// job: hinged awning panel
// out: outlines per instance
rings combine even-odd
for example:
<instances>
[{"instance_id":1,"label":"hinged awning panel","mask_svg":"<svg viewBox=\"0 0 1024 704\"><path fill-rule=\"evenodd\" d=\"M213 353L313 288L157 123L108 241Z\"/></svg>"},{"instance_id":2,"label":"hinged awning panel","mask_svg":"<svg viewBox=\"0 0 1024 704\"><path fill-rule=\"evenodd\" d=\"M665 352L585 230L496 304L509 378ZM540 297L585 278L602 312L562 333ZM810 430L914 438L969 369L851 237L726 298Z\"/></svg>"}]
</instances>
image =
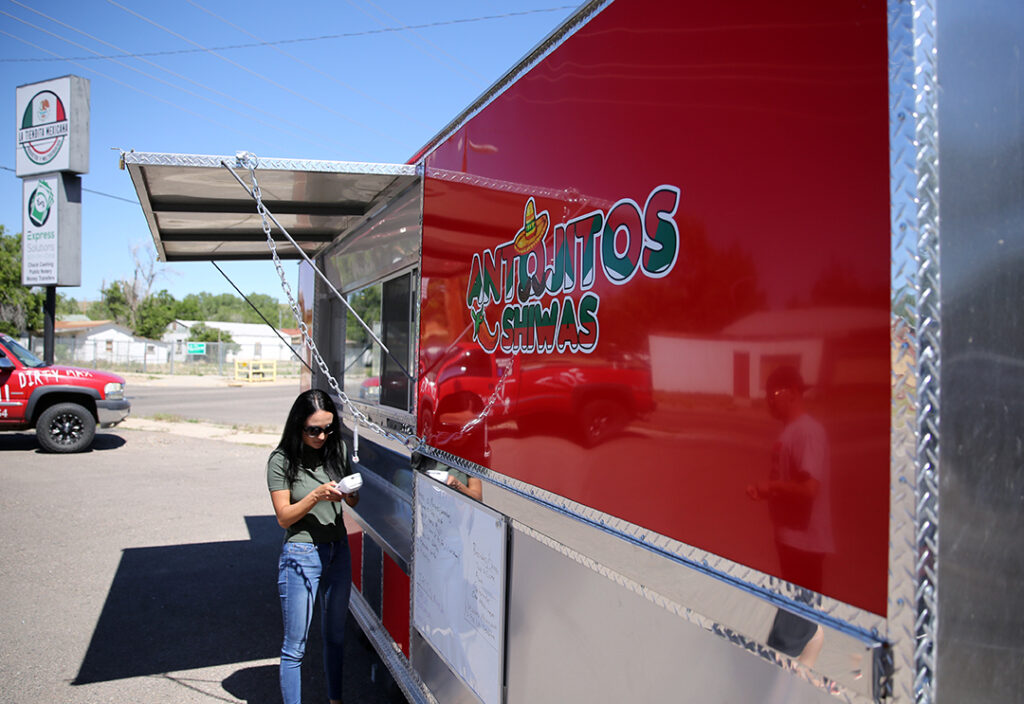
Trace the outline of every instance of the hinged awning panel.
<instances>
[{"instance_id":1,"label":"hinged awning panel","mask_svg":"<svg viewBox=\"0 0 1024 704\"><path fill-rule=\"evenodd\" d=\"M237 157L124 152L121 157L133 181L161 261L182 261L271 258L254 199L224 165L230 166L246 184L251 184L248 168L238 166ZM275 159L260 159L256 172L264 204L309 256L358 223L379 205L386 202L419 178L419 170L415 165ZM275 228L274 238L282 243L277 252L283 258L298 259L300 255Z\"/></svg>"}]
</instances>

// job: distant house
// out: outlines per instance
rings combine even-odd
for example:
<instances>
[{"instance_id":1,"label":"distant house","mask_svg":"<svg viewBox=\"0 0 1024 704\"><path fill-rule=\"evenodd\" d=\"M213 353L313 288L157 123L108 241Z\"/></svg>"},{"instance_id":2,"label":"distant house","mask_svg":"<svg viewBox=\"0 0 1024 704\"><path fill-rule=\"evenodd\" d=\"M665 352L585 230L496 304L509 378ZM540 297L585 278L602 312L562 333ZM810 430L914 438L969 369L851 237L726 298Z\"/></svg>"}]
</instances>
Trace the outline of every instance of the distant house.
<instances>
[{"instance_id":1,"label":"distant house","mask_svg":"<svg viewBox=\"0 0 1024 704\"><path fill-rule=\"evenodd\" d=\"M303 346L303 338L301 330L297 328L289 328L287 329L281 329L280 332L288 339L289 339L292 345L297 348Z\"/></svg>"},{"instance_id":2,"label":"distant house","mask_svg":"<svg viewBox=\"0 0 1024 704\"><path fill-rule=\"evenodd\" d=\"M887 322L884 311L849 307L821 307L801 309L760 311L737 320L712 336L652 335L648 339L653 387L661 391L695 394L724 395L739 399L764 399L767 377L780 366L792 366L809 385L818 389L842 385L870 383L879 370L863 362L866 356L863 350L877 343L878 330Z\"/></svg>"},{"instance_id":3,"label":"distant house","mask_svg":"<svg viewBox=\"0 0 1024 704\"><path fill-rule=\"evenodd\" d=\"M157 341L134 336L129 329L110 320L95 320L81 319L81 316L71 316L72 320L59 320L54 322L54 332L55 344L67 350L66 355L69 360L79 363L90 363L102 361L114 364L121 363L138 363L143 362L160 364L168 362L169 346Z\"/></svg>"},{"instance_id":4,"label":"distant house","mask_svg":"<svg viewBox=\"0 0 1024 704\"><path fill-rule=\"evenodd\" d=\"M224 331L234 344L225 352L225 361L271 360L286 361L294 359L292 350L295 346L290 341L293 337L287 332L274 329L264 324L185 320L174 320L168 326L162 340L172 345L174 358L179 361L187 357L187 345L192 327L201 321L207 328ZM280 333L284 340L275 333Z\"/></svg>"}]
</instances>

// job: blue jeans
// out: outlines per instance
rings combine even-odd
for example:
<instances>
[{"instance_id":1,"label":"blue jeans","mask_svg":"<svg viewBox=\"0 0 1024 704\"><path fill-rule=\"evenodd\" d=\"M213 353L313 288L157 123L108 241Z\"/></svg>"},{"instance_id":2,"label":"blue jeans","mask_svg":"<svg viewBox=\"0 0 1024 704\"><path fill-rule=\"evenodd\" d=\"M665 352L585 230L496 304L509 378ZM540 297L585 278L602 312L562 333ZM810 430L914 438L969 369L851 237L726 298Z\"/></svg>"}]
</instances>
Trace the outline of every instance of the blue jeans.
<instances>
[{"instance_id":1,"label":"blue jeans","mask_svg":"<svg viewBox=\"0 0 1024 704\"><path fill-rule=\"evenodd\" d=\"M301 663L305 650L315 598L319 592L321 599L324 668L326 676L328 698L334 700L342 699L343 641L351 587L351 567L349 547L346 539L331 543L285 543L280 554L278 584L283 616L284 634L280 660L280 682L284 704L301 704Z\"/></svg>"}]
</instances>

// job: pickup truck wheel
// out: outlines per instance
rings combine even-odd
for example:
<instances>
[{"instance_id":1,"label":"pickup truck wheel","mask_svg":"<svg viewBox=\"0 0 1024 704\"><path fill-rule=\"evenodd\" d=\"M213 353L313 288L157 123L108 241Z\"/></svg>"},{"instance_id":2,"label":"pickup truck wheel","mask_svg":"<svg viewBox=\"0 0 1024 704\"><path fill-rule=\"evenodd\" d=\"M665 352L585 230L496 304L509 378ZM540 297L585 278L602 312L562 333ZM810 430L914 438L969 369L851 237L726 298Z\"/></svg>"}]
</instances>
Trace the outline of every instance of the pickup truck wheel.
<instances>
[{"instance_id":1,"label":"pickup truck wheel","mask_svg":"<svg viewBox=\"0 0 1024 704\"><path fill-rule=\"evenodd\" d=\"M610 438L623 430L629 421L628 411L621 404L609 399L600 398L588 402L583 408L580 415L580 425L585 447L592 447Z\"/></svg>"},{"instance_id":2,"label":"pickup truck wheel","mask_svg":"<svg viewBox=\"0 0 1024 704\"><path fill-rule=\"evenodd\" d=\"M95 435L96 422L89 410L76 403L58 403L45 410L39 417L36 426L36 433L40 445L49 452L62 453L78 452L91 446Z\"/></svg>"}]
</instances>

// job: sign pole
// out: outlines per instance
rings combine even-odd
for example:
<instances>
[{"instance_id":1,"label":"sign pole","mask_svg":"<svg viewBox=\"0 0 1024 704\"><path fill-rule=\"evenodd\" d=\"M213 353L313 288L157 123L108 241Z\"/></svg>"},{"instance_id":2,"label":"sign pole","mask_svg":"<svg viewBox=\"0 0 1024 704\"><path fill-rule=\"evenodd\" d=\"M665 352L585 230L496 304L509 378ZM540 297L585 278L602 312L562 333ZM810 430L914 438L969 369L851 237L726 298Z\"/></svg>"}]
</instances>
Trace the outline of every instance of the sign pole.
<instances>
[{"instance_id":1,"label":"sign pole","mask_svg":"<svg viewBox=\"0 0 1024 704\"><path fill-rule=\"evenodd\" d=\"M51 285L46 287L46 292L44 306L44 361L49 365L54 364L54 346L56 310L56 286Z\"/></svg>"},{"instance_id":2,"label":"sign pole","mask_svg":"<svg viewBox=\"0 0 1024 704\"><path fill-rule=\"evenodd\" d=\"M44 362L53 365L55 354L56 286L81 286L81 174L88 172L89 154L88 130L90 89L88 80L77 76L66 76L32 84L16 88L17 145L15 174L22 179L22 286L40 286L46 289L44 308Z\"/></svg>"}]
</instances>

